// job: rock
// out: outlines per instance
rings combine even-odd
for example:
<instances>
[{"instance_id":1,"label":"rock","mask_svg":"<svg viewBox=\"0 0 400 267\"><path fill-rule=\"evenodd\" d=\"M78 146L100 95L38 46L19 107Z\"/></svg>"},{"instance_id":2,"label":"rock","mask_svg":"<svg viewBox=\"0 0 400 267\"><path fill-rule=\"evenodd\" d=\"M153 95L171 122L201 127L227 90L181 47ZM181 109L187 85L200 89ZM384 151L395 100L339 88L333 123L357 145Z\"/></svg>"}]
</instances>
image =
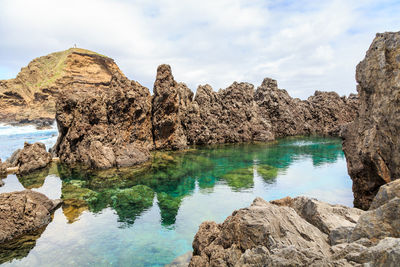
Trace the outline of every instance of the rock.
<instances>
[{"instance_id":1,"label":"rock","mask_svg":"<svg viewBox=\"0 0 400 267\"><path fill-rule=\"evenodd\" d=\"M358 240L362 238L366 238L372 240L373 242L377 241L386 237L391 237L400 238L400 198L395 197L385 204L373 210L370 210L361 215L351 235L350 240L351 242Z\"/></svg>"},{"instance_id":2,"label":"rock","mask_svg":"<svg viewBox=\"0 0 400 267\"><path fill-rule=\"evenodd\" d=\"M267 251L277 257L280 255L293 255L294 251L298 252L298 256L304 264L309 263L317 259L321 259L331 256L331 252L327 236L317 228L300 217L293 209L289 207L273 205L257 197L250 207L236 211L229 217L222 224L218 225L213 222L206 222L201 225L199 231L196 235L193 244L194 251L190 266L232 266L242 258L243 265L234 265L237 266L247 266L243 264L249 261L249 257L258 251ZM266 252L257 257L263 260L267 257L270 258Z\"/></svg>"},{"instance_id":3,"label":"rock","mask_svg":"<svg viewBox=\"0 0 400 267\"><path fill-rule=\"evenodd\" d=\"M31 172L47 167L52 161L52 157L50 153L46 151L46 148L44 144L39 142L32 144L25 142L23 149L19 150L12 156L9 164L13 167L18 167L18 174L25 175Z\"/></svg>"},{"instance_id":4,"label":"rock","mask_svg":"<svg viewBox=\"0 0 400 267\"><path fill-rule=\"evenodd\" d=\"M254 95L255 100L260 107L262 116L271 123L275 137L312 134L331 135L338 136L343 126L353 121L357 113L358 107L358 101L357 96L352 94L348 97L340 97L336 92L324 92L316 91L314 95L309 97L307 100L293 99L285 89L278 89L276 80L266 78L258 88Z\"/></svg>"},{"instance_id":5,"label":"rock","mask_svg":"<svg viewBox=\"0 0 400 267\"><path fill-rule=\"evenodd\" d=\"M332 246L348 242L352 232L354 230L354 226L339 226L339 227L332 229L329 234L329 239L330 243Z\"/></svg>"},{"instance_id":6,"label":"rock","mask_svg":"<svg viewBox=\"0 0 400 267\"><path fill-rule=\"evenodd\" d=\"M113 167L124 167L138 164L148 160L150 156L149 151L153 146L151 115L151 96L149 90L137 82L128 80L119 69L112 59L95 55L81 54L76 54L75 61L83 65L94 65L99 71L81 79L75 77L69 85L58 95L56 119L59 129L59 137L53 151L59 157L61 162L71 165L82 163L92 168L103 169Z\"/></svg>"},{"instance_id":7,"label":"rock","mask_svg":"<svg viewBox=\"0 0 400 267\"><path fill-rule=\"evenodd\" d=\"M180 256L175 259L169 264L165 265L165 267L188 267L192 256L192 251L190 251Z\"/></svg>"},{"instance_id":8,"label":"rock","mask_svg":"<svg viewBox=\"0 0 400 267\"><path fill-rule=\"evenodd\" d=\"M7 167L6 163L2 163L1 159L0 158L0 178L6 176L7 174Z\"/></svg>"},{"instance_id":9,"label":"rock","mask_svg":"<svg viewBox=\"0 0 400 267\"><path fill-rule=\"evenodd\" d=\"M187 140L182 123L183 118L192 101L193 95L192 91L183 83L177 83L174 79L170 66L165 64L159 66L157 70L157 75L153 90L154 94L152 104L152 113L153 133L155 148L158 149L174 149L172 150L182 149L187 147Z\"/></svg>"},{"instance_id":10,"label":"rock","mask_svg":"<svg viewBox=\"0 0 400 267\"><path fill-rule=\"evenodd\" d=\"M5 80L0 80L0 120L12 123L16 122L20 124L35 124L41 127L50 125L54 122L56 110L56 100L60 92L63 91L68 84L75 81L83 81L94 84L99 84L109 79L110 75L106 68L97 62L95 57L108 58L88 50L77 48L72 48L67 50L50 54L33 60L26 67L22 68L15 79ZM84 62L81 58L85 58Z\"/></svg>"},{"instance_id":11,"label":"rock","mask_svg":"<svg viewBox=\"0 0 400 267\"><path fill-rule=\"evenodd\" d=\"M60 205L60 201L53 201L49 199L43 194L29 190L26 190L18 192L0 194L0 243L5 242L29 232L36 230L48 224L51 220L51 212Z\"/></svg>"},{"instance_id":12,"label":"rock","mask_svg":"<svg viewBox=\"0 0 400 267\"><path fill-rule=\"evenodd\" d=\"M271 203L276 204L285 205L293 208L300 216L311 224L315 226L324 233L329 235L331 231L339 227L354 227L356 224L363 211L359 209L354 208L350 208L342 205L334 205L319 201L315 199L311 199L306 197L297 197L293 199L287 197L281 200L274 201Z\"/></svg>"},{"instance_id":13,"label":"rock","mask_svg":"<svg viewBox=\"0 0 400 267\"><path fill-rule=\"evenodd\" d=\"M399 70L400 66L400 32L387 32L377 34L366 54L365 59L358 64L356 72L357 88L359 94L360 108L359 115L343 132L343 147L347 162L349 174L353 180L354 206L367 210L381 185L400 178L400 122L399 117L400 107L399 103L400 95L400 88L399 84L400 74Z\"/></svg>"},{"instance_id":14,"label":"rock","mask_svg":"<svg viewBox=\"0 0 400 267\"><path fill-rule=\"evenodd\" d=\"M400 179L381 186L377 194L373 200L369 210L371 210L375 209L387 203L392 199L396 197L400 198Z\"/></svg>"},{"instance_id":15,"label":"rock","mask_svg":"<svg viewBox=\"0 0 400 267\"><path fill-rule=\"evenodd\" d=\"M239 83L235 82L230 86L215 93L210 85L199 86L191 108L185 117L184 123L189 144L206 144L229 143L256 141L269 141L274 139L274 135L272 131L270 123L261 117L261 112L254 99L254 86L248 83Z\"/></svg>"}]
</instances>

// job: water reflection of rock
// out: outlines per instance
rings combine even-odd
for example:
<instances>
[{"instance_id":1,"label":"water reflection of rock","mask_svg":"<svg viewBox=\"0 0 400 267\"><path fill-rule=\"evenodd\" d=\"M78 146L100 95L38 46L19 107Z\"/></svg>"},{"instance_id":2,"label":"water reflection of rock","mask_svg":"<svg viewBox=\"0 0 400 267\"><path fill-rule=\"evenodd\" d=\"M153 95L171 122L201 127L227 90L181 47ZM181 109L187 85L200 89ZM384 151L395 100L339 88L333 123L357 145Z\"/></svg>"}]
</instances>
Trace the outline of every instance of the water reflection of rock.
<instances>
[{"instance_id":1,"label":"water reflection of rock","mask_svg":"<svg viewBox=\"0 0 400 267\"><path fill-rule=\"evenodd\" d=\"M310 157L315 166L327 163L333 163L342 155L340 139L316 138L287 138L274 143L262 144L220 145L205 147L199 147L195 150L172 152L154 152L152 161L138 167L92 171L78 166L72 169L60 164L28 176L19 177L22 184L27 188L40 187L48 174L55 173L62 179L62 198L64 199L63 212L69 223L75 222L84 211L99 212L108 207L114 208L121 223L126 225L133 224L136 218L153 205L153 200L155 195L160 212L162 225L167 226L174 224L183 200L187 196L193 193L197 184L200 189L212 190L218 181L223 181L236 192L254 187L254 177L259 175L266 184L274 183L279 172L285 169L297 159Z\"/></svg>"},{"instance_id":2,"label":"water reflection of rock","mask_svg":"<svg viewBox=\"0 0 400 267\"><path fill-rule=\"evenodd\" d=\"M35 247L36 241L41 235L43 233L47 226L45 226L35 231L25 235L17 239L15 239L5 243L2 243L0 247L0 264L6 263L15 259L21 259L27 256L31 250Z\"/></svg>"}]
</instances>

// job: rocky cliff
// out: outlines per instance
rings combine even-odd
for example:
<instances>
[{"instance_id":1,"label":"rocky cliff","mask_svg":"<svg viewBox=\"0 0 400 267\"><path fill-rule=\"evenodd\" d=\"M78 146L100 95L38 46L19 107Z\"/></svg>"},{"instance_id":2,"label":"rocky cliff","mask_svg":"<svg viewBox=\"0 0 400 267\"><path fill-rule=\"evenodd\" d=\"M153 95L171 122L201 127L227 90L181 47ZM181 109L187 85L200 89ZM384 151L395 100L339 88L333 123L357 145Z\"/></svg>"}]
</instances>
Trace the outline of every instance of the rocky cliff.
<instances>
[{"instance_id":1,"label":"rocky cliff","mask_svg":"<svg viewBox=\"0 0 400 267\"><path fill-rule=\"evenodd\" d=\"M56 118L59 130L59 137L54 148L54 153L59 156L61 161L68 164L82 163L93 168L104 168L129 166L144 162L149 159L149 150L153 148L152 124L151 119L151 96L148 90L137 82L128 80L119 69L112 59L90 54L73 53L77 63L92 65L101 70L72 81L60 92L56 105Z\"/></svg>"},{"instance_id":2,"label":"rocky cliff","mask_svg":"<svg viewBox=\"0 0 400 267\"><path fill-rule=\"evenodd\" d=\"M267 266L396 266L400 260L400 237L399 226L400 211L398 202L400 179L383 188L375 200L376 206L367 212L354 208L350 208L338 205L333 205L304 197L298 197L293 199L288 197L277 201L267 202L257 197L250 207L233 212L223 223L205 222L201 224L193 242L193 254L189 266L193 267L198 266L234 266L238 267ZM387 192L398 192L388 196Z\"/></svg>"},{"instance_id":3,"label":"rocky cliff","mask_svg":"<svg viewBox=\"0 0 400 267\"><path fill-rule=\"evenodd\" d=\"M346 156L349 174L353 180L354 206L367 210L381 185L400 178L400 32L396 33L389 33L377 34L366 54L365 59L358 64L356 71L357 88L360 100L359 116L345 130L343 136L344 140L343 147Z\"/></svg>"},{"instance_id":4,"label":"rocky cliff","mask_svg":"<svg viewBox=\"0 0 400 267\"><path fill-rule=\"evenodd\" d=\"M67 85L75 81L85 81L95 83L100 83L104 80L107 80L110 75L107 70L89 55L95 55L105 58L107 58L91 51L77 48L72 48L65 51L53 53L33 60L26 67L22 68L20 72L15 79L5 80L0 80L0 121L7 122L34 123L40 125L47 125L54 121L56 110L55 103L59 93L64 90Z\"/></svg>"}]
</instances>

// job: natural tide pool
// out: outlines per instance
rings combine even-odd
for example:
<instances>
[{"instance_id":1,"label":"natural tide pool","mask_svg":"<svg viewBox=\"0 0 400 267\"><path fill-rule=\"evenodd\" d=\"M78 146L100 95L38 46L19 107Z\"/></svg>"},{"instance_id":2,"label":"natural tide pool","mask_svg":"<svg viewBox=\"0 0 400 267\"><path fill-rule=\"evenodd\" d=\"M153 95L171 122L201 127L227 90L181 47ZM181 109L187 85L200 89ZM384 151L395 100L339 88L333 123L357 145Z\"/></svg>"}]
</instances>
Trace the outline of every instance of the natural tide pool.
<instances>
[{"instance_id":1,"label":"natural tide pool","mask_svg":"<svg viewBox=\"0 0 400 267\"><path fill-rule=\"evenodd\" d=\"M190 250L193 238L201 222L207 220L221 222L235 210L250 205L256 196L269 200L290 196L305 195L329 202L352 206L351 180L348 176L340 139L316 137L295 137L282 139L273 143L225 145L199 147L183 152L154 152L153 161L139 168L93 172L77 169L70 169L62 165L53 164L50 168L25 177L10 175L4 180L5 185L0 188L0 193L31 188L45 194L51 198L63 197L65 204L55 212L53 221L45 228L18 241L0 247L0 262L6 266L162 266Z\"/></svg>"}]
</instances>

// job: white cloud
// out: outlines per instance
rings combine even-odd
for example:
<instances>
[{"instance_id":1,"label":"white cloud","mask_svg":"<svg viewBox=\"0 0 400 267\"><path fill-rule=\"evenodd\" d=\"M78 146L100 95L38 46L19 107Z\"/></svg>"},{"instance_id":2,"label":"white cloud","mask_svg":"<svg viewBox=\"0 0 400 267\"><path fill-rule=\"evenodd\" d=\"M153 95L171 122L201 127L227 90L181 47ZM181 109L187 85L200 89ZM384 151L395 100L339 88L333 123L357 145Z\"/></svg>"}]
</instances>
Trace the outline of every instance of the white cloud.
<instances>
[{"instance_id":1,"label":"white cloud","mask_svg":"<svg viewBox=\"0 0 400 267\"><path fill-rule=\"evenodd\" d=\"M35 57L77 45L112 57L129 78L136 80L151 89L154 81L157 65L164 63L171 64L176 79L185 82L195 91L198 84L210 83L216 90L229 86L233 81L248 81L258 86L264 77L276 78L280 86L296 97L306 98L316 90L334 90L344 95L355 91L355 66L363 57L376 32L400 30L399 12L400 4L395 1L349 1L335 0L331 1L243 0L231 0L175 1L79 0L58 1L50 0L1 0L0 5L0 78L10 78L10 72L15 76L19 69Z\"/></svg>"}]
</instances>

